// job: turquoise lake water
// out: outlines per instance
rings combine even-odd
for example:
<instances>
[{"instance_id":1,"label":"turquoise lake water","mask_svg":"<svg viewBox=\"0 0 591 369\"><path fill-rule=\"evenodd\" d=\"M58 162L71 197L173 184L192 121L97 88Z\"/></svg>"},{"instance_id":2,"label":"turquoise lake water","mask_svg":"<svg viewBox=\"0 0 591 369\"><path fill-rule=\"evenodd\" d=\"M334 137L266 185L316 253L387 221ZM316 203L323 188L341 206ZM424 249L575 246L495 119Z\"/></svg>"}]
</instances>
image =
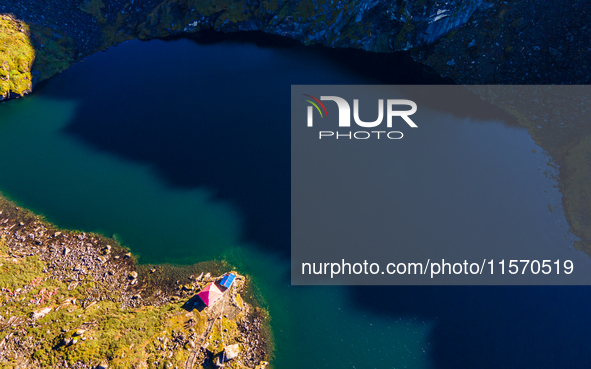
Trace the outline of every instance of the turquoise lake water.
<instances>
[{"instance_id":1,"label":"turquoise lake water","mask_svg":"<svg viewBox=\"0 0 591 369\"><path fill-rule=\"evenodd\" d=\"M379 75L356 71L359 65L402 63L409 69L391 76L384 83L410 83L409 77L432 83L431 77L421 77L422 69L403 59L352 52L334 52L297 46L277 47L253 42L233 41L210 43L180 40L172 41L129 42L92 57L44 84L29 97L0 104L0 190L18 203L44 215L58 226L115 235L145 262L189 263L223 257L254 277L269 305L276 344L276 368L490 368L511 367L556 368L567 362L572 368L590 362L588 355L582 360L589 323L585 306L589 306L589 290L580 288L516 287L478 288L294 287L289 282L289 85L297 83L380 83ZM482 158L497 171L505 168L521 187L510 189L528 201L532 211L516 213L514 217L529 216L535 224L526 231L563 250L572 246L555 182L542 173L548 159L524 131L501 123L448 115L445 121L466 141L467 161ZM499 146L512 155L494 152ZM439 168L433 168L433 176L443 175ZM482 198L482 207L494 200ZM558 211L547 212L548 204ZM543 339L549 335L562 340Z\"/></svg>"}]
</instances>

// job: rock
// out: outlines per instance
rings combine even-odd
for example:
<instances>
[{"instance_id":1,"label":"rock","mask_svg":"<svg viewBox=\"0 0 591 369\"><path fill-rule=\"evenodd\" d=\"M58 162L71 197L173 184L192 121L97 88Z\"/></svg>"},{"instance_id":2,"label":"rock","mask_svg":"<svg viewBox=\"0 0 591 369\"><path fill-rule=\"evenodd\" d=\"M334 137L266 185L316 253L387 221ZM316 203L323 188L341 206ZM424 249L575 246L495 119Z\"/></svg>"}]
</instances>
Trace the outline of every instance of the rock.
<instances>
[{"instance_id":1,"label":"rock","mask_svg":"<svg viewBox=\"0 0 591 369\"><path fill-rule=\"evenodd\" d=\"M66 256L67 256L70 251L71 250L67 247L65 247L63 251L63 255Z\"/></svg>"},{"instance_id":2,"label":"rock","mask_svg":"<svg viewBox=\"0 0 591 369\"><path fill-rule=\"evenodd\" d=\"M134 280L132 279L136 279L138 277L138 273L134 271L133 271L129 273L128 278Z\"/></svg>"},{"instance_id":3,"label":"rock","mask_svg":"<svg viewBox=\"0 0 591 369\"><path fill-rule=\"evenodd\" d=\"M270 363L266 361L262 361L254 368L257 369L265 369L269 364Z\"/></svg>"},{"instance_id":4,"label":"rock","mask_svg":"<svg viewBox=\"0 0 591 369\"><path fill-rule=\"evenodd\" d=\"M137 295L133 295L132 298L132 299L136 300L141 298L141 295L139 294L135 294Z\"/></svg>"},{"instance_id":5,"label":"rock","mask_svg":"<svg viewBox=\"0 0 591 369\"><path fill-rule=\"evenodd\" d=\"M232 360L233 359L238 356L238 355L240 351L240 344L233 344L235 345L230 345L225 347L224 352L224 357L226 361Z\"/></svg>"},{"instance_id":6,"label":"rock","mask_svg":"<svg viewBox=\"0 0 591 369\"><path fill-rule=\"evenodd\" d=\"M54 235L54 237L57 237L61 235L63 233L59 232L55 232Z\"/></svg>"},{"instance_id":7,"label":"rock","mask_svg":"<svg viewBox=\"0 0 591 369\"><path fill-rule=\"evenodd\" d=\"M37 311L32 314L32 319L39 319L43 317L49 313L52 309L51 307L46 307Z\"/></svg>"},{"instance_id":8,"label":"rock","mask_svg":"<svg viewBox=\"0 0 591 369\"><path fill-rule=\"evenodd\" d=\"M109 368L108 363L109 362L105 360L103 361L98 365L97 365L95 369L107 369Z\"/></svg>"}]
</instances>

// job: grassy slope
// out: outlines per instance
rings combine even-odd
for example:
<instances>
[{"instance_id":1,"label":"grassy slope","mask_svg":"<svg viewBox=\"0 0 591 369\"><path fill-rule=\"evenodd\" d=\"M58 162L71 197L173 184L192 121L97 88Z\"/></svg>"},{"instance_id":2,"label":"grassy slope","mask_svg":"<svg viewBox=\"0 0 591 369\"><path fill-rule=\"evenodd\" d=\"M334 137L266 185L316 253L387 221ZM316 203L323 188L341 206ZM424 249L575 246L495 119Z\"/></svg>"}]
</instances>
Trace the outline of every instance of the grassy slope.
<instances>
[{"instance_id":1,"label":"grassy slope","mask_svg":"<svg viewBox=\"0 0 591 369\"><path fill-rule=\"evenodd\" d=\"M150 306L132 309L121 309L115 302L103 301L87 306L82 302L87 295L98 289L108 289L110 286L101 286L92 280L84 281L76 286L50 278L48 274L43 272L45 266L37 256L14 257L10 255L4 241L0 240L0 340L0 346L8 335L19 335L26 348L34 352L32 363L25 364L26 358L13 353L23 352L22 347L5 348L1 355L4 367L20 367L24 364L45 367L63 366L65 360L70 366L79 361L95 365L108 360L110 366L120 368L151 367L183 366L192 348L182 344L191 333L199 334L204 329L207 319L206 315L195 310L188 312L182 308L184 301L156 307ZM35 312L40 312L45 308L52 308L45 316L37 319L32 317ZM226 320L223 327L231 329L236 334L236 323ZM212 349L219 340L218 334L211 336ZM167 347L178 345L171 357Z\"/></svg>"},{"instance_id":2,"label":"grassy slope","mask_svg":"<svg viewBox=\"0 0 591 369\"><path fill-rule=\"evenodd\" d=\"M500 107L518 119L519 124L527 128L534 141L552 156L552 162L548 163L548 167L559 168L559 184L563 199L564 212L572 233L582 240L575 242L575 247L591 256L591 126L586 115L589 104L589 95L585 86L554 86L542 85L525 87L521 86L484 85L467 87L483 99Z\"/></svg>"},{"instance_id":3,"label":"grassy slope","mask_svg":"<svg viewBox=\"0 0 591 369\"><path fill-rule=\"evenodd\" d=\"M19 21L8 15L0 14L0 97L5 98L11 92L15 94L23 95L32 89L32 81L31 70L35 57L35 51L31 43L30 38L29 27L23 22Z\"/></svg>"}]
</instances>

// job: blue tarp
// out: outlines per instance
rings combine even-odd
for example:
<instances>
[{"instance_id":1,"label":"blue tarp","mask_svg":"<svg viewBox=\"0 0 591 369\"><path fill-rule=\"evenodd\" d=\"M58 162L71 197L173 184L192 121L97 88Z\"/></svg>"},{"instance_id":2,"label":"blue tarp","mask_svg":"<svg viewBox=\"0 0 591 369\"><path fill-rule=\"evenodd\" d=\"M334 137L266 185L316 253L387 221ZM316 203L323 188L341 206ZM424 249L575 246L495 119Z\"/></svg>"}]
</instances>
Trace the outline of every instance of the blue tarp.
<instances>
[{"instance_id":1,"label":"blue tarp","mask_svg":"<svg viewBox=\"0 0 591 369\"><path fill-rule=\"evenodd\" d=\"M236 276L234 274L230 273L223 277L220 283L221 286L228 288L230 288Z\"/></svg>"}]
</instances>

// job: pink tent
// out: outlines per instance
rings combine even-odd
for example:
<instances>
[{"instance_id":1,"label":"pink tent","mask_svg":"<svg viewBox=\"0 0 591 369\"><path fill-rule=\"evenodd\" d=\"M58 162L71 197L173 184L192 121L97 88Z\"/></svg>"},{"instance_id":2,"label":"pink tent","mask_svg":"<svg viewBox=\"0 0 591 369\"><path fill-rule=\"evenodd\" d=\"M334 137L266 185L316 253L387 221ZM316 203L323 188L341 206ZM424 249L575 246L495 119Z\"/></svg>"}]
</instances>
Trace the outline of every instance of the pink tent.
<instances>
[{"instance_id":1,"label":"pink tent","mask_svg":"<svg viewBox=\"0 0 591 369\"><path fill-rule=\"evenodd\" d=\"M209 307L222 298L223 293L215 283L209 283L203 290L198 293L198 295L205 304L205 305Z\"/></svg>"}]
</instances>

